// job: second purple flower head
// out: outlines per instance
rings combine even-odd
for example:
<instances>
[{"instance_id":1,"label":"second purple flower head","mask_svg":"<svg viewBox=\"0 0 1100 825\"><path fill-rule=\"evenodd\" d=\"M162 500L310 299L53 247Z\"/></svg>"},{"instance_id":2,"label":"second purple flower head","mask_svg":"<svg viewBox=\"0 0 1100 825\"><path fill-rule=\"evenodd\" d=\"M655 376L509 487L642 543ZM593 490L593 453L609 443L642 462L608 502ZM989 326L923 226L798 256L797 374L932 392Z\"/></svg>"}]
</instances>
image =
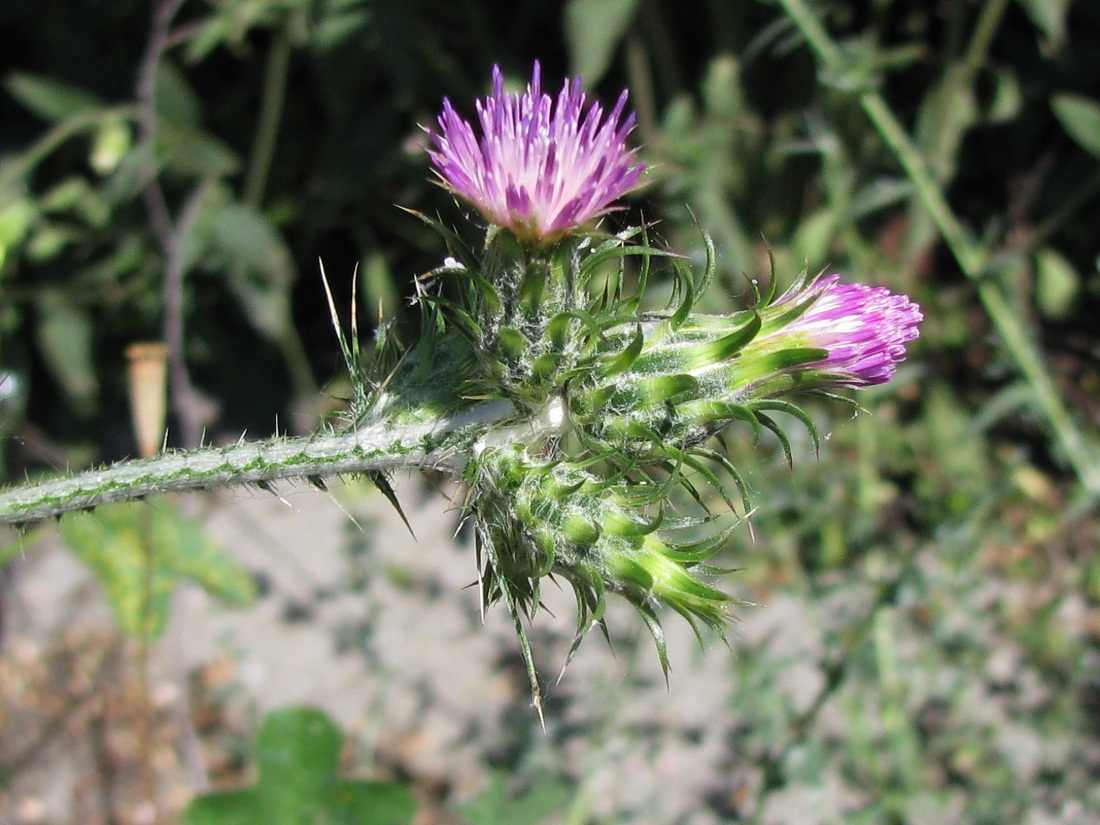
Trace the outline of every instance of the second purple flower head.
<instances>
[{"instance_id":1,"label":"second purple flower head","mask_svg":"<svg viewBox=\"0 0 1100 825\"><path fill-rule=\"evenodd\" d=\"M442 184L475 206L491 224L509 229L522 240L551 244L610 209L611 203L636 186L644 168L625 141L634 124L634 114L623 116L628 94L624 91L607 118L598 102L585 109L586 97L577 78L567 79L555 100L542 91L540 65L536 62L525 94L505 93L502 71L494 66L492 94L476 104L481 134L480 139L471 124L459 116L446 98L439 119L439 132L428 130L435 148L428 150Z\"/></svg>"},{"instance_id":2,"label":"second purple flower head","mask_svg":"<svg viewBox=\"0 0 1100 825\"><path fill-rule=\"evenodd\" d=\"M920 307L905 295L893 293L883 287L872 287L855 283L841 283L839 275L834 274L814 281L807 286L793 289L777 301L773 308L782 310L789 306L808 303L807 311L769 337L792 344L822 349L829 353L824 360L800 366L800 370L813 370L832 386L861 387L885 383L895 374L898 365L906 358L906 345L919 336L919 325L923 318Z\"/></svg>"}]
</instances>

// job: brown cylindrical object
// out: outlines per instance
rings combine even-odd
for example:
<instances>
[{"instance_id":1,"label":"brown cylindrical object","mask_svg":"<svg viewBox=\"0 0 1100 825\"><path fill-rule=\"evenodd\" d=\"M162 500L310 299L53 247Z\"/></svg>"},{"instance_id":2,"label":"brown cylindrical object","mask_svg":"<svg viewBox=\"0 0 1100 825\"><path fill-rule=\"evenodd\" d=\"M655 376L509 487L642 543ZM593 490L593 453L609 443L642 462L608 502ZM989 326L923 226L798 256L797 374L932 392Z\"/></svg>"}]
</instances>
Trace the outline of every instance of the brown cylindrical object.
<instances>
[{"instance_id":1,"label":"brown cylindrical object","mask_svg":"<svg viewBox=\"0 0 1100 825\"><path fill-rule=\"evenodd\" d=\"M164 440L166 414L167 347L161 342L141 342L130 345L125 352L129 362L129 380L131 416L139 451L142 457L149 457L160 451Z\"/></svg>"}]
</instances>

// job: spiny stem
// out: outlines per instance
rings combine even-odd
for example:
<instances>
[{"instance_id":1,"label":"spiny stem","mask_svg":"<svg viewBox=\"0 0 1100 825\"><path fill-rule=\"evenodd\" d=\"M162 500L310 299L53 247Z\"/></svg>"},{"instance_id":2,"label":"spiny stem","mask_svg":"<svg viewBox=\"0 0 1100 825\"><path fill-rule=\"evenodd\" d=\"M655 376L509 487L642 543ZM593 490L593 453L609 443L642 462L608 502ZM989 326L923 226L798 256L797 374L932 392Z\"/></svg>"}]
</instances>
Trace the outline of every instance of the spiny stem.
<instances>
[{"instance_id":1,"label":"spiny stem","mask_svg":"<svg viewBox=\"0 0 1100 825\"><path fill-rule=\"evenodd\" d=\"M336 433L322 433L310 437L239 443L232 446L171 453L147 459L125 462L59 479L53 479L0 492L0 524L19 525L99 505L161 493L246 484L265 484L284 479L315 479L338 475L402 469L437 469L461 473L476 442L491 429L515 415L511 403L491 400L455 414L430 416L418 409L416 423L398 424L390 417Z\"/></svg>"},{"instance_id":2,"label":"spiny stem","mask_svg":"<svg viewBox=\"0 0 1100 825\"><path fill-rule=\"evenodd\" d=\"M870 86L860 86L855 92L866 114L897 158L966 277L973 282L979 298L1021 374L1030 386L1068 461L1085 487L1091 494L1100 494L1100 457L1073 420L1051 379L1040 354L1020 319L1015 315L995 283L987 278L990 268L989 254L975 242L949 205L928 165L880 93ZM825 67L838 77L845 76L847 65L841 50L803 0L778 0Z\"/></svg>"}]
</instances>

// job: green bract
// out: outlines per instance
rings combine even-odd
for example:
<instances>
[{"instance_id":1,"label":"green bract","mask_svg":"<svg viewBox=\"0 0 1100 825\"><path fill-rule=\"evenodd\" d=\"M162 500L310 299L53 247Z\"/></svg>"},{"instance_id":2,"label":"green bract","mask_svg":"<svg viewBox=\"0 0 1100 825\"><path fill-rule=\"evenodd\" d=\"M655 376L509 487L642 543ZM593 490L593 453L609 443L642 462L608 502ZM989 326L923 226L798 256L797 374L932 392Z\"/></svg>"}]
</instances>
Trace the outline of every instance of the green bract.
<instances>
[{"instance_id":1,"label":"green bract","mask_svg":"<svg viewBox=\"0 0 1100 825\"><path fill-rule=\"evenodd\" d=\"M814 364L828 366L830 353L806 336L784 334L820 297L814 282L804 278L777 300L774 273L763 292L752 284L752 306L732 315L703 315L693 310L712 279L715 252L706 234L707 266L696 276L680 257L651 245L644 226L614 234L574 234L551 246L525 243L505 229L491 228L481 254L436 221L420 216L446 239L452 258L417 281L425 335L415 350L402 355L384 343L385 365L374 366L381 389L365 403L364 425L378 412L378 398L408 397L412 387L450 387L449 412L494 402L512 406L508 420L473 443L465 468L465 516L475 524L483 604L504 600L516 624L537 705L540 689L524 625L539 610L542 581L550 577L571 583L577 603L577 632L569 657L590 628L603 622L607 593L620 595L635 607L654 636L663 668L669 667L660 620L665 607L722 635L733 599L704 580L721 571L709 564L751 507L742 475L730 460L720 435L735 422L754 440L764 429L775 433L790 460L790 441L772 413L785 412L804 424L816 443L817 432L807 414L782 396L796 389L827 389L842 383ZM646 309L647 289L655 261L673 274L671 298L663 309Z\"/></svg>"}]
</instances>

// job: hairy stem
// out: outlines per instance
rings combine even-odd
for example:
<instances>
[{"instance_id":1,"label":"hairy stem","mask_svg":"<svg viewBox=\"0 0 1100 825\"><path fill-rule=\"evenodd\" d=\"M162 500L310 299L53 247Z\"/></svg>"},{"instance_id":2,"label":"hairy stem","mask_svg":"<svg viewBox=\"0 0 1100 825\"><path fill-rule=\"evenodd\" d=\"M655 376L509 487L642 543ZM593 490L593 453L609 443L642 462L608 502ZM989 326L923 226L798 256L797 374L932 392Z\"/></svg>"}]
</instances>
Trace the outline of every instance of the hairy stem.
<instances>
[{"instance_id":1,"label":"hairy stem","mask_svg":"<svg viewBox=\"0 0 1100 825\"><path fill-rule=\"evenodd\" d=\"M154 494L245 484L266 485L282 479L308 479L315 482L334 475L375 472L397 469L435 469L460 473L477 444L491 430L514 416L512 404L502 401L485 402L453 415L424 415L419 409L415 423L396 423L392 415L336 433L323 433L308 437L241 443L231 446L170 453L148 459L126 462L60 479L53 479L0 492L0 524L19 525L116 501L139 498ZM532 435L530 426L523 432L507 428L516 438ZM401 419L409 420L407 407Z\"/></svg>"}]
</instances>

